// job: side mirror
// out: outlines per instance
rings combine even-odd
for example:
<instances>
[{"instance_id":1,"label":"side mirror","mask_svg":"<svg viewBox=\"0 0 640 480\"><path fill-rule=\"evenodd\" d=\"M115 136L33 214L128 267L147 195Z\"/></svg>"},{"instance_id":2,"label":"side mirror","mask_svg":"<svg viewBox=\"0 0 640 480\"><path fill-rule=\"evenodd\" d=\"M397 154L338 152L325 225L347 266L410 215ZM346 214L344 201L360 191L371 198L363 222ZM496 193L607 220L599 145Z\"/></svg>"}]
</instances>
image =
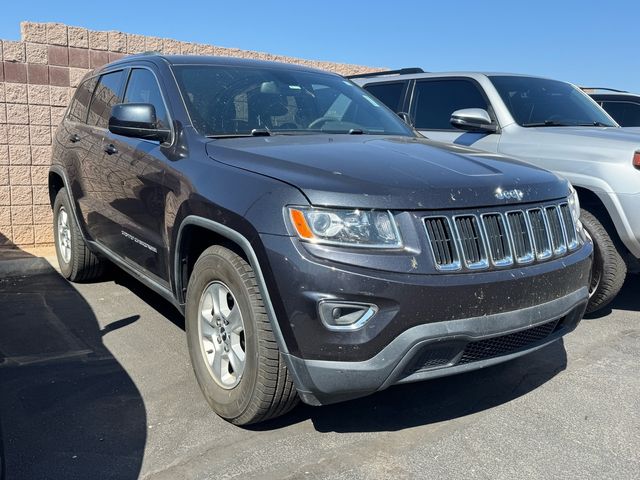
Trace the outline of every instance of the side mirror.
<instances>
[{"instance_id":1,"label":"side mirror","mask_svg":"<svg viewBox=\"0 0 640 480\"><path fill-rule=\"evenodd\" d=\"M410 115L406 112L397 112L397 115L408 125L412 127L413 125L412 126Z\"/></svg>"},{"instance_id":2,"label":"side mirror","mask_svg":"<svg viewBox=\"0 0 640 480\"><path fill-rule=\"evenodd\" d=\"M155 109L152 104L134 103L117 104L112 107L108 127L110 132L123 136L165 142L169 140L171 135L171 131L167 129L158 129Z\"/></svg>"},{"instance_id":3,"label":"side mirror","mask_svg":"<svg viewBox=\"0 0 640 480\"><path fill-rule=\"evenodd\" d=\"M458 110L452 113L450 120L451 125L459 129L471 132L475 132L496 133L498 129L497 125L494 123L486 110L478 108L470 108Z\"/></svg>"}]
</instances>

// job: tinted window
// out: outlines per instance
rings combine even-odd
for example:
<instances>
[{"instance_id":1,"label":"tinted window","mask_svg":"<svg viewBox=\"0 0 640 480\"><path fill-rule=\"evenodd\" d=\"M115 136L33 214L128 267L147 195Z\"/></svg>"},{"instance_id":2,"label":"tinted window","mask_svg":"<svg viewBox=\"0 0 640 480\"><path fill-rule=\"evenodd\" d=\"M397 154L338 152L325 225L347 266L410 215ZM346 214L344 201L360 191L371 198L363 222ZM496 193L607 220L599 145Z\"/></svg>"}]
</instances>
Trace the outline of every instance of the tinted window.
<instances>
[{"instance_id":1,"label":"tinted window","mask_svg":"<svg viewBox=\"0 0 640 480\"><path fill-rule=\"evenodd\" d=\"M404 82L400 82L396 83L376 84L367 85L363 88L376 97L395 112L399 112L402 107L401 103L404 86Z\"/></svg>"},{"instance_id":2,"label":"tinted window","mask_svg":"<svg viewBox=\"0 0 640 480\"><path fill-rule=\"evenodd\" d=\"M119 71L110 73L101 76L92 99L87 124L104 128L108 128L108 121L111 111L111 107L119 102L119 95L123 72Z\"/></svg>"},{"instance_id":3,"label":"tinted window","mask_svg":"<svg viewBox=\"0 0 640 480\"><path fill-rule=\"evenodd\" d=\"M94 77L82 83L78 88L74 96L73 100L69 109L68 118L73 121L84 122L86 121L88 109L92 94L97 82L97 78Z\"/></svg>"},{"instance_id":4,"label":"tinted window","mask_svg":"<svg viewBox=\"0 0 640 480\"><path fill-rule=\"evenodd\" d=\"M488 109L487 103L476 85L468 80L453 79L449 80L422 81L417 82L415 89L413 115L416 128L421 129L446 130L455 128L450 124L451 114L456 110L468 108L475 108Z\"/></svg>"},{"instance_id":5,"label":"tinted window","mask_svg":"<svg viewBox=\"0 0 640 480\"><path fill-rule=\"evenodd\" d=\"M173 67L181 91L195 128L205 135L248 135L254 129L265 129L293 134L328 133L345 134L356 129L368 134L412 135L403 122L380 102L355 85L336 75L291 69L208 65L181 65Z\"/></svg>"},{"instance_id":6,"label":"tinted window","mask_svg":"<svg viewBox=\"0 0 640 480\"><path fill-rule=\"evenodd\" d=\"M603 108L623 127L635 127L640 126L640 104L628 102L606 101L602 103Z\"/></svg>"},{"instance_id":7,"label":"tinted window","mask_svg":"<svg viewBox=\"0 0 640 480\"><path fill-rule=\"evenodd\" d=\"M545 126L572 126L581 125L590 126L594 125L609 126L614 126L611 121L598 105L593 102L587 95L570 84L558 81L531 77L509 76L491 76L491 80L517 123L524 127Z\"/></svg>"},{"instance_id":8,"label":"tinted window","mask_svg":"<svg viewBox=\"0 0 640 480\"><path fill-rule=\"evenodd\" d=\"M151 71L144 69L133 69L129 79L124 98L124 103L144 103L151 104L155 107L158 128L169 128L169 123L166 108L157 82L155 77Z\"/></svg>"}]
</instances>

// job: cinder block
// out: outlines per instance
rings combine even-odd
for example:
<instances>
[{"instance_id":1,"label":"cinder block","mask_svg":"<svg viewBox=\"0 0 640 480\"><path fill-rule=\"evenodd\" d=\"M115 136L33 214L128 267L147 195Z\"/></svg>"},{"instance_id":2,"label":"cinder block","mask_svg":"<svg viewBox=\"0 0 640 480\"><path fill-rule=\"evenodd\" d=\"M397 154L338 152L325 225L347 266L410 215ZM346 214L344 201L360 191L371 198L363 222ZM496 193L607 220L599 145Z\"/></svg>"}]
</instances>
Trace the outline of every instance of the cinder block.
<instances>
[{"instance_id":1,"label":"cinder block","mask_svg":"<svg viewBox=\"0 0 640 480\"><path fill-rule=\"evenodd\" d=\"M11 213L11 226L22 225L33 225L33 205L13 205L10 207Z\"/></svg>"},{"instance_id":2,"label":"cinder block","mask_svg":"<svg viewBox=\"0 0 640 480\"><path fill-rule=\"evenodd\" d=\"M47 39L47 43L54 45L68 46L67 26L63 24L57 23L46 23Z\"/></svg>"},{"instance_id":3,"label":"cinder block","mask_svg":"<svg viewBox=\"0 0 640 480\"><path fill-rule=\"evenodd\" d=\"M163 53L171 55L172 54L180 54L180 42L176 40L170 39L165 39L167 38L163 39L163 48L162 46Z\"/></svg>"},{"instance_id":4,"label":"cinder block","mask_svg":"<svg viewBox=\"0 0 640 480\"><path fill-rule=\"evenodd\" d=\"M88 35L89 33L89 48L96 50L108 50L108 32L101 31L97 31L89 30Z\"/></svg>"},{"instance_id":5,"label":"cinder block","mask_svg":"<svg viewBox=\"0 0 640 480\"><path fill-rule=\"evenodd\" d=\"M109 53L106 51L90 50L90 68L96 68L106 64L109 62Z\"/></svg>"},{"instance_id":6,"label":"cinder block","mask_svg":"<svg viewBox=\"0 0 640 480\"><path fill-rule=\"evenodd\" d=\"M29 127L31 143L33 145L51 145L51 130L50 126L42 125L30 125Z\"/></svg>"},{"instance_id":7,"label":"cinder block","mask_svg":"<svg viewBox=\"0 0 640 480\"><path fill-rule=\"evenodd\" d=\"M127 34L127 53L132 54L141 53L145 51L145 38L143 35L131 34Z\"/></svg>"},{"instance_id":8,"label":"cinder block","mask_svg":"<svg viewBox=\"0 0 640 480\"><path fill-rule=\"evenodd\" d=\"M196 55L197 53L197 44L188 42L179 42L180 46L180 51L182 55Z\"/></svg>"},{"instance_id":9,"label":"cinder block","mask_svg":"<svg viewBox=\"0 0 640 480\"><path fill-rule=\"evenodd\" d=\"M109 52L109 62L113 62L120 59L124 57L125 55L124 53L114 52Z\"/></svg>"},{"instance_id":10,"label":"cinder block","mask_svg":"<svg viewBox=\"0 0 640 480\"><path fill-rule=\"evenodd\" d=\"M31 225L21 225L17 226L12 226L12 237L11 239L14 244L18 246L30 246L34 244L34 227Z\"/></svg>"},{"instance_id":11,"label":"cinder block","mask_svg":"<svg viewBox=\"0 0 640 480\"><path fill-rule=\"evenodd\" d=\"M29 117L29 123L32 125L51 125L51 107L44 105L29 105L28 109Z\"/></svg>"},{"instance_id":12,"label":"cinder block","mask_svg":"<svg viewBox=\"0 0 640 480\"><path fill-rule=\"evenodd\" d=\"M29 145L9 145L8 147L9 161L12 166L19 165L31 165L31 151Z\"/></svg>"},{"instance_id":13,"label":"cinder block","mask_svg":"<svg viewBox=\"0 0 640 480\"><path fill-rule=\"evenodd\" d=\"M29 129L28 125L17 125L7 124L7 140L10 145L29 145Z\"/></svg>"},{"instance_id":14,"label":"cinder block","mask_svg":"<svg viewBox=\"0 0 640 480\"><path fill-rule=\"evenodd\" d=\"M3 62L4 80L7 83L27 83L27 67L25 63L11 62L7 62Z\"/></svg>"},{"instance_id":15,"label":"cinder block","mask_svg":"<svg viewBox=\"0 0 640 480\"><path fill-rule=\"evenodd\" d=\"M66 107L51 107L51 125L54 126L58 126L62 120L66 111Z\"/></svg>"},{"instance_id":16,"label":"cinder block","mask_svg":"<svg viewBox=\"0 0 640 480\"><path fill-rule=\"evenodd\" d=\"M215 47L211 45L210 45L201 44L197 45L197 54L202 55L207 55L212 56L216 55L216 49Z\"/></svg>"},{"instance_id":17,"label":"cinder block","mask_svg":"<svg viewBox=\"0 0 640 480\"><path fill-rule=\"evenodd\" d=\"M51 146L43 146L31 145L31 161L33 165L39 166L43 165L47 166L51 164L52 148Z\"/></svg>"},{"instance_id":18,"label":"cinder block","mask_svg":"<svg viewBox=\"0 0 640 480\"><path fill-rule=\"evenodd\" d=\"M49 84L53 86L68 87L70 84L70 75L68 67L50 66L49 69Z\"/></svg>"},{"instance_id":19,"label":"cinder block","mask_svg":"<svg viewBox=\"0 0 640 480\"><path fill-rule=\"evenodd\" d=\"M26 125L29 123L28 106L25 104L6 104L7 115L10 120L11 124L19 124Z\"/></svg>"},{"instance_id":20,"label":"cinder block","mask_svg":"<svg viewBox=\"0 0 640 480\"><path fill-rule=\"evenodd\" d=\"M38 224L47 224L51 225L52 221L52 210L49 204L44 205L33 205L33 223Z\"/></svg>"},{"instance_id":21,"label":"cinder block","mask_svg":"<svg viewBox=\"0 0 640 480\"><path fill-rule=\"evenodd\" d=\"M52 106L68 106L70 88L66 87L54 86L50 86L50 100Z\"/></svg>"},{"instance_id":22,"label":"cinder block","mask_svg":"<svg viewBox=\"0 0 640 480\"><path fill-rule=\"evenodd\" d=\"M7 62L25 62L26 56L25 46L24 42L7 41L3 41L3 60Z\"/></svg>"},{"instance_id":23,"label":"cinder block","mask_svg":"<svg viewBox=\"0 0 640 480\"><path fill-rule=\"evenodd\" d=\"M0 206L6 206L10 205L11 201L10 192L10 187L8 186L0 186Z\"/></svg>"},{"instance_id":24,"label":"cinder block","mask_svg":"<svg viewBox=\"0 0 640 480\"><path fill-rule=\"evenodd\" d=\"M49 166L31 166L31 181L34 186L40 185L46 187L48 183L48 178Z\"/></svg>"},{"instance_id":25,"label":"cinder block","mask_svg":"<svg viewBox=\"0 0 640 480\"><path fill-rule=\"evenodd\" d=\"M31 178L31 167L28 165L11 165L9 168L9 172L10 184L13 186L27 186L32 185Z\"/></svg>"},{"instance_id":26,"label":"cinder block","mask_svg":"<svg viewBox=\"0 0 640 480\"><path fill-rule=\"evenodd\" d=\"M145 37L145 51L163 52L163 39L159 37Z\"/></svg>"},{"instance_id":27,"label":"cinder block","mask_svg":"<svg viewBox=\"0 0 640 480\"><path fill-rule=\"evenodd\" d=\"M3 158L3 146L5 146L5 148L8 141L7 134L7 129L5 124L0 124L0 164L2 164ZM6 158L8 159L8 149L6 153L7 154Z\"/></svg>"},{"instance_id":28,"label":"cinder block","mask_svg":"<svg viewBox=\"0 0 640 480\"><path fill-rule=\"evenodd\" d=\"M112 52L117 52L126 53L127 47L127 35L124 33L116 31L108 31L108 50Z\"/></svg>"},{"instance_id":29,"label":"cinder block","mask_svg":"<svg viewBox=\"0 0 640 480\"><path fill-rule=\"evenodd\" d=\"M10 186L11 196L10 200L12 205L33 205L32 186Z\"/></svg>"},{"instance_id":30,"label":"cinder block","mask_svg":"<svg viewBox=\"0 0 640 480\"><path fill-rule=\"evenodd\" d=\"M0 208L0 245L2 245L3 240L3 236L6 237L7 233L4 232L10 231L10 223L11 221L10 208Z\"/></svg>"},{"instance_id":31,"label":"cinder block","mask_svg":"<svg viewBox=\"0 0 640 480\"><path fill-rule=\"evenodd\" d=\"M3 166L0 166L0 186L4 186L9 185L9 167L5 165L1 165ZM2 221L0 221L0 224L2 224Z\"/></svg>"},{"instance_id":32,"label":"cinder block","mask_svg":"<svg viewBox=\"0 0 640 480\"><path fill-rule=\"evenodd\" d=\"M89 47L89 31L85 28L69 26L68 29L68 42L70 47L76 47L85 48L85 49Z\"/></svg>"},{"instance_id":33,"label":"cinder block","mask_svg":"<svg viewBox=\"0 0 640 480\"><path fill-rule=\"evenodd\" d=\"M50 65L61 66L68 66L69 62L69 49L65 46L59 46L53 45L48 47L48 61Z\"/></svg>"},{"instance_id":34,"label":"cinder block","mask_svg":"<svg viewBox=\"0 0 640 480\"><path fill-rule=\"evenodd\" d=\"M47 85L28 85L28 96L29 104L36 105L50 105L50 87Z\"/></svg>"},{"instance_id":35,"label":"cinder block","mask_svg":"<svg viewBox=\"0 0 640 480\"><path fill-rule=\"evenodd\" d=\"M84 68L88 69L90 65L89 60L89 50L81 48L69 48L69 66L71 67Z\"/></svg>"},{"instance_id":36,"label":"cinder block","mask_svg":"<svg viewBox=\"0 0 640 480\"><path fill-rule=\"evenodd\" d=\"M5 102L5 86L4 82L0 82L0 103Z\"/></svg>"},{"instance_id":37,"label":"cinder block","mask_svg":"<svg viewBox=\"0 0 640 480\"><path fill-rule=\"evenodd\" d=\"M46 26L44 23L28 22L21 22L20 26L21 28L21 38L23 41L43 44L47 43Z\"/></svg>"},{"instance_id":38,"label":"cinder block","mask_svg":"<svg viewBox=\"0 0 640 480\"><path fill-rule=\"evenodd\" d=\"M50 200L47 188L37 187L33 187L33 205L43 205L48 204Z\"/></svg>"},{"instance_id":39,"label":"cinder block","mask_svg":"<svg viewBox=\"0 0 640 480\"><path fill-rule=\"evenodd\" d=\"M51 219L51 221L45 224L38 224L34 225L34 241L36 245L48 245L54 243L54 234Z\"/></svg>"},{"instance_id":40,"label":"cinder block","mask_svg":"<svg viewBox=\"0 0 640 480\"><path fill-rule=\"evenodd\" d=\"M85 75L88 70L83 68L69 68L69 85L72 87L78 87Z\"/></svg>"},{"instance_id":41,"label":"cinder block","mask_svg":"<svg viewBox=\"0 0 640 480\"><path fill-rule=\"evenodd\" d=\"M49 83L49 68L47 65L33 64L27 64L27 79L29 84L34 84L45 85Z\"/></svg>"},{"instance_id":42,"label":"cinder block","mask_svg":"<svg viewBox=\"0 0 640 480\"><path fill-rule=\"evenodd\" d=\"M47 45L36 43L32 43L30 42L25 44L26 54L26 60L28 63L41 64L48 64L48 50Z\"/></svg>"}]
</instances>

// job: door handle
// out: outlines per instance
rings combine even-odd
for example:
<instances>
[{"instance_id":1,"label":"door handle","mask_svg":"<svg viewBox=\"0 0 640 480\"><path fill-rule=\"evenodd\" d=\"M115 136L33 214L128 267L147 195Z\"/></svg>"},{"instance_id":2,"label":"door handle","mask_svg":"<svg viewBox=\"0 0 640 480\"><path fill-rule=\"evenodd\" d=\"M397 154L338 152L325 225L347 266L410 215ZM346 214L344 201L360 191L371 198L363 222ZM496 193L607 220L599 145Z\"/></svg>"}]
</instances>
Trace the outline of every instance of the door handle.
<instances>
[{"instance_id":1,"label":"door handle","mask_svg":"<svg viewBox=\"0 0 640 480\"><path fill-rule=\"evenodd\" d=\"M104 150L108 155L112 155L118 153L118 149L112 144L109 144L104 147Z\"/></svg>"},{"instance_id":2,"label":"door handle","mask_svg":"<svg viewBox=\"0 0 640 480\"><path fill-rule=\"evenodd\" d=\"M76 143L80 141L81 139L81 138L77 133L73 133L75 134L70 135L68 139L71 143Z\"/></svg>"}]
</instances>

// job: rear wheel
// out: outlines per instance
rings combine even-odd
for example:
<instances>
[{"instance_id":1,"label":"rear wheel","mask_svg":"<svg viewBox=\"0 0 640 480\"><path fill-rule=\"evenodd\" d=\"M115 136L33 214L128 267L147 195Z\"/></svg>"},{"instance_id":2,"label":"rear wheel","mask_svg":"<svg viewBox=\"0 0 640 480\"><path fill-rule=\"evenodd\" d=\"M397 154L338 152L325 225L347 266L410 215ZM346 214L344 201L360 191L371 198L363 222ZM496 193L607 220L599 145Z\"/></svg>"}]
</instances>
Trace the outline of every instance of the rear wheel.
<instances>
[{"instance_id":1,"label":"rear wheel","mask_svg":"<svg viewBox=\"0 0 640 480\"><path fill-rule=\"evenodd\" d=\"M581 222L593 240L594 246L594 258L589 293L590 297L586 312L591 313L603 308L613 300L623 286L627 271L626 264L619 252L614 241L600 221L589 211L582 208L581 215Z\"/></svg>"},{"instance_id":2,"label":"rear wheel","mask_svg":"<svg viewBox=\"0 0 640 480\"><path fill-rule=\"evenodd\" d=\"M189 281L186 304L186 326L188 347L197 381L208 403L218 415L238 426L266 420L286 413L297 404L298 398L292 380L277 346L252 269L240 256L223 247L213 246L204 251L196 263Z\"/></svg>"},{"instance_id":3,"label":"rear wheel","mask_svg":"<svg viewBox=\"0 0 640 480\"><path fill-rule=\"evenodd\" d=\"M65 187L58 191L55 199L53 209L53 218L54 238L58 263L63 276L69 280L75 282L91 281L100 277L104 270L104 261L89 250L75 221L71 208L69 199Z\"/></svg>"}]
</instances>

